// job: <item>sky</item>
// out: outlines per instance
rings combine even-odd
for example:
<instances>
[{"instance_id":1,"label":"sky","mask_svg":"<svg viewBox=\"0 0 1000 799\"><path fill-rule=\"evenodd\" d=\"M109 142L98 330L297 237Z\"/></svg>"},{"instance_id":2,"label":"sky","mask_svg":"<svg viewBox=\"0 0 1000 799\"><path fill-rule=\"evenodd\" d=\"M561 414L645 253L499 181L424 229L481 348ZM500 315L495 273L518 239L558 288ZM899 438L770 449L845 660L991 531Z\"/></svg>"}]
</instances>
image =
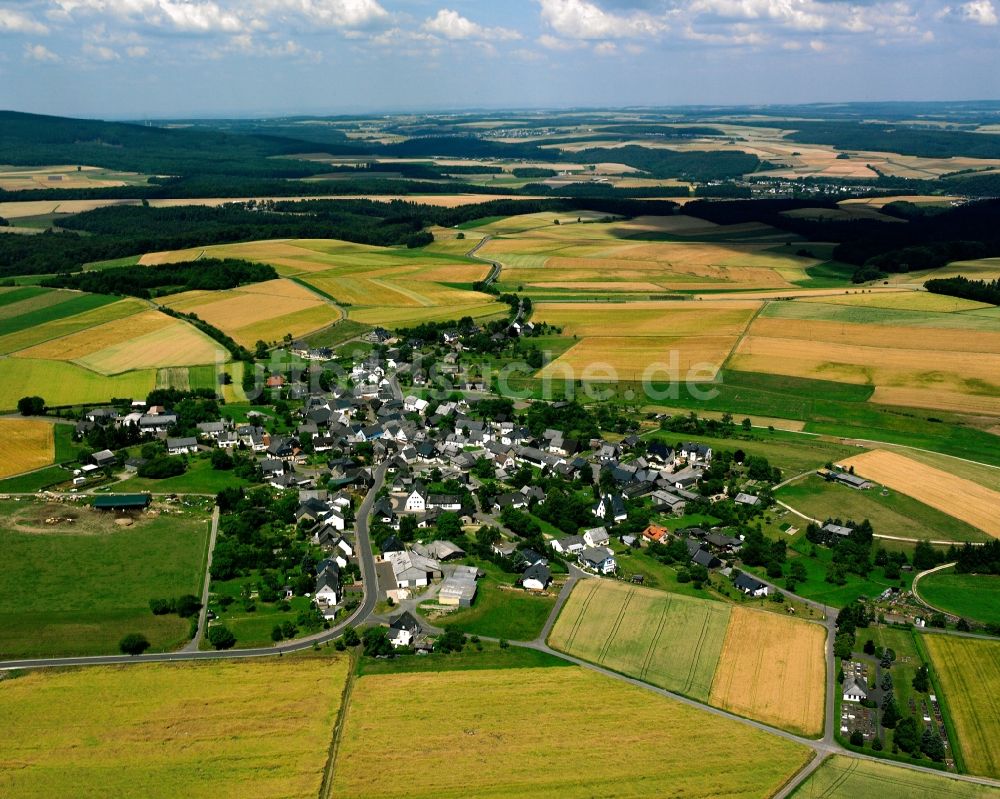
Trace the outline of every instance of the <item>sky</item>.
<instances>
[{"instance_id":1,"label":"sky","mask_svg":"<svg viewBox=\"0 0 1000 799\"><path fill-rule=\"evenodd\" d=\"M904 100L1000 99L1000 0L491 0L0 0L0 108L62 115L116 119L463 110L467 109L653 106Z\"/></svg>"}]
</instances>

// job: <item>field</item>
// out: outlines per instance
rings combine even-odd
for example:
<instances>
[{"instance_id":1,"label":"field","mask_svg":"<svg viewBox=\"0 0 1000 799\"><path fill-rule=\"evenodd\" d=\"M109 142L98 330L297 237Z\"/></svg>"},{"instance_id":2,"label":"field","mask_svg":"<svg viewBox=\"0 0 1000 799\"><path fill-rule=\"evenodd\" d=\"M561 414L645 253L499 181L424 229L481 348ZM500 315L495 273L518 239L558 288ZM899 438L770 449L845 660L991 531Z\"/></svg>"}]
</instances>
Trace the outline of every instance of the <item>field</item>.
<instances>
[{"instance_id":1,"label":"field","mask_svg":"<svg viewBox=\"0 0 1000 799\"><path fill-rule=\"evenodd\" d=\"M4 478L17 474L41 468L50 464L55 460L55 446L53 425L47 422L16 419L2 419L0 423L0 478Z\"/></svg>"},{"instance_id":2,"label":"field","mask_svg":"<svg viewBox=\"0 0 1000 799\"><path fill-rule=\"evenodd\" d=\"M784 616L737 607L733 610L711 692L709 703L735 713L810 736L821 736L823 727L826 666L825 657L825 631L823 627Z\"/></svg>"},{"instance_id":3,"label":"field","mask_svg":"<svg viewBox=\"0 0 1000 799\"><path fill-rule=\"evenodd\" d=\"M821 521L831 518L860 522L865 519L871 520L875 534L915 540L956 541L987 541L989 537L976 528L895 490L884 497L878 489L862 491L826 481L814 474L784 487L777 492L776 497L798 511Z\"/></svg>"},{"instance_id":4,"label":"field","mask_svg":"<svg viewBox=\"0 0 1000 799\"><path fill-rule=\"evenodd\" d=\"M9 353L28 348L49 340L69 335L133 315L147 308L147 304L138 299L127 298L89 310L57 318L49 319L34 325L25 327L17 331L0 336L0 353ZM7 296L0 293L0 298Z\"/></svg>"},{"instance_id":5,"label":"field","mask_svg":"<svg viewBox=\"0 0 1000 799\"><path fill-rule=\"evenodd\" d=\"M378 675L360 678L352 694L336 764L331 796L398 797L492 797L531 796L537 799L608 797L762 798L769 796L809 759L811 753L804 747L726 719L722 719L580 668L526 668L513 671L480 670ZM409 768L387 768L384 753L373 741L407 741L420 778ZM625 757L623 753L650 750L648 757Z\"/></svg>"},{"instance_id":6,"label":"field","mask_svg":"<svg viewBox=\"0 0 1000 799\"><path fill-rule=\"evenodd\" d=\"M834 756L827 759L792 795L796 799L911 799L918 796L939 797L943 799L996 799L1000 794L1000 790L992 787L956 780L944 775L905 769L888 763L840 756Z\"/></svg>"},{"instance_id":7,"label":"field","mask_svg":"<svg viewBox=\"0 0 1000 799\"><path fill-rule=\"evenodd\" d=\"M950 569L925 576L918 582L918 590L921 598L934 607L964 618L988 624L1000 625L1000 576L992 575L956 574Z\"/></svg>"},{"instance_id":8,"label":"field","mask_svg":"<svg viewBox=\"0 0 1000 799\"><path fill-rule=\"evenodd\" d=\"M253 292L284 297L284 301L320 300L319 296L298 284L298 280L348 309L349 317L359 322L388 325L502 313L506 308L485 295L471 290L472 284L488 275L490 265L443 253L370 246L332 240L317 239L262 241L145 255L141 263L158 263L202 257L239 258L270 263L285 279L280 290L274 281L223 293L229 295ZM298 324L297 336L309 332L301 319L303 309L288 305L282 318L262 322L256 330L239 331L235 326L239 320L250 318L247 305L232 304L209 309L206 304L221 297L218 293L191 292L174 297L168 304L180 310L192 310L200 304L205 312L195 311L211 323L214 312L222 330L242 332L243 337L257 336L269 341L284 334L281 325ZM325 325L312 324L312 330ZM326 324L336 321L335 315Z\"/></svg>"},{"instance_id":9,"label":"field","mask_svg":"<svg viewBox=\"0 0 1000 799\"><path fill-rule=\"evenodd\" d=\"M822 728L825 667L823 627L783 616L601 580L587 580L578 584L564 607L549 639L550 646L667 689L773 725L810 735L818 734Z\"/></svg>"},{"instance_id":10,"label":"field","mask_svg":"<svg viewBox=\"0 0 1000 799\"><path fill-rule=\"evenodd\" d=\"M105 306L116 302L116 298L104 295L86 294L59 289L42 289L35 287L24 287L10 290L7 294L0 294L0 336L4 337L17 332L54 322ZM4 299L15 301L3 302Z\"/></svg>"},{"instance_id":11,"label":"field","mask_svg":"<svg viewBox=\"0 0 1000 799\"><path fill-rule=\"evenodd\" d=\"M996 513L1000 503L1000 492L994 491L976 483L887 450L874 450L842 462L843 468L853 467L856 474L906 494L923 503L969 524L994 537L1000 537L1000 516Z\"/></svg>"},{"instance_id":12,"label":"field","mask_svg":"<svg viewBox=\"0 0 1000 799\"><path fill-rule=\"evenodd\" d=\"M91 166L61 165L39 166L18 166L0 165L0 189L7 191L17 191L27 189L52 189L100 188L130 185L146 185L147 177L136 173L122 172Z\"/></svg>"},{"instance_id":13,"label":"field","mask_svg":"<svg viewBox=\"0 0 1000 799\"><path fill-rule=\"evenodd\" d=\"M869 291L857 292L835 296L816 297L800 300L805 302L916 311L929 311L939 313L952 313L991 307L986 304L960 298L920 291Z\"/></svg>"},{"instance_id":14,"label":"field","mask_svg":"<svg viewBox=\"0 0 1000 799\"><path fill-rule=\"evenodd\" d=\"M801 298L799 302L771 302L757 317L727 365L733 369L768 372L793 376L875 386L874 402L1000 416L1000 322L978 310L975 304L963 311L947 297L911 292L903 293L844 294L839 297Z\"/></svg>"},{"instance_id":15,"label":"field","mask_svg":"<svg viewBox=\"0 0 1000 799\"><path fill-rule=\"evenodd\" d=\"M155 310L146 310L121 319L109 322L28 348L17 353L17 357L75 362L93 371L110 375L138 369L205 364L228 359L228 353L216 342L187 323Z\"/></svg>"},{"instance_id":16,"label":"field","mask_svg":"<svg viewBox=\"0 0 1000 799\"><path fill-rule=\"evenodd\" d=\"M970 772L1000 779L1000 750L996 745L1000 735L1000 641L968 639L951 636L928 634L921 639L930 654L936 675L952 719L966 766Z\"/></svg>"},{"instance_id":17,"label":"field","mask_svg":"<svg viewBox=\"0 0 1000 799\"><path fill-rule=\"evenodd\" d=\"M202 664L153 664L36 671L0 683L0 720L6 733L4 758L8 767L0 770L0 795L28 799L56 796L97 797L114 796L232 798L274 799L318 795L348 668L348 660L323 657L211 662Z\"/></svg>"},{"instance_id":18,"label":"field","mask_svg":"<svg viewBox=\"0 0 1000 799\"><path fill-rule=\"evenodd\" d=\"M563 609L549 639L551 646L674 692L707 702L729 622L731 608L728 604L700 600L604 580L585 580L577 585Z\"/></svg>"},{"instance_id":19,"label":"field","mask_svg":"<svg viewBox=\"0 0 1000 799\"><path fill-rule=\"evenodd\" d=\"M26 391L40 392L48 405L92 404L107 402L113 397L143 398L154 388L156 381L156 370L150 369L129 372L119 375L105 376L68 362L15 358L1 358L0 366L6 380L0 384L0 409L13 409Z\"/></svg>"},{"instance_id":20,"label":"field","mask_svg":"<svg viewBox=\"0 0 1000 799\"><path fill-rule=\"evenodd\" d=\"M0 571L0 659L25 656L62 656L115 653L119 639L128 632L144 632L156 650L170 649L186 641L189 622L176 616L153 616L147 602L156 597L173 597L186 593L200 594L209 524L206 515L194 511L139 517L130 528L116 525L113 517L76 505L9 501L0 503L0 548L5 554ZM47 524L46 519L62 520Z\"/></svg>"},{"instance_id":21,"label":"field","mask_svg":"<svg viewBox=\"0 0 1000 799\"><path fill-rule=\"evenodd\" d=\"M224 331L244 346L251 347L260 339L273 344L287 334L297 337L332 324L342 317L339 310L318 295L290 280L279 279L219 292L191 291L162 298L163 304L181 312L195 314L208 323ZM218 257L247 257L221 254Z\"/></svg>"}]
</instances>

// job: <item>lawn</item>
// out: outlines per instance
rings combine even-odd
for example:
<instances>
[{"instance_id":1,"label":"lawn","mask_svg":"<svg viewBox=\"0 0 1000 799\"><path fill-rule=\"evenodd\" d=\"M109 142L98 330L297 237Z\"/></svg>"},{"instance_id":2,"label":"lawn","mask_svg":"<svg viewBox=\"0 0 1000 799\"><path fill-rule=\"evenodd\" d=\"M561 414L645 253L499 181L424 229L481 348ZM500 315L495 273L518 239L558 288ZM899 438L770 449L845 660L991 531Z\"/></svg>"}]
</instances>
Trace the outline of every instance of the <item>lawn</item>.
<instances>
[{"instance_id":1,"label":"lawn","mask_svg":"<svg viewBox=\"0 0 1000 799\"><path fill-rule=\"evenodd\" d=\"M249 482L237 476L230 470L213 470L208 456L189 456L188 469L185 473L174 477L155 479L132 477L114 486L116 492L132 492L175 493L180 494L189 493L214 495L225 488L246 486Z\"/></svg>"},{"instance_id":2,"label":"lawn","mask_svg":"<svg viewBox=\"0 0 1000 799\"><path fill-rule=\"evenodd\" d=\"M318 795L349 664L347 657L327 658L278 658L187 664L152 664L37 671L4 681L0 693L0 725L5 730L4 759L8 767L0 769L0 794L19 799L45 799L56 796L91 798L138 796L154 799L184 796L193 799L280 799Z\"/></svg>"},{"instance_id":3,"label":"lawn","mask_svg":"<svg viewBox=\"0 0 1000 799\"><path fill-rule=\"evenodd\" d=\"M539 799L662 797L753 799L767 797L808 761L812 753L805 747L724 718L718 718L580 667L391 674L360 677L352 695L335 767L332 795L377 799L406 796L412 799L529 796ZM406 741L418 770L386 767L385 751L378 741ZM624 754L646 751L649 756L633 757Z\"/></svg>"},{"instance_id":4,"label":"lawn","mask_svg":"<svg viewBox=\"0 0 1000 799\"><path fill-rule=\"evenodd\" d=\"M72 476L71 472L57 466L52 466L40 470L0 480L0 493L33 493L49 486L69 480Z\"/></svg>"},{"instance_id":5,"label":"lawn","mask_svg":"<svg viewBox=\"0 0 1000 799\"><path fill-rule=\"evenodd\" d=\"M467 633L511 640L527 641L535 639L540 633L555 603L557 590L553 588L550 596L541 596L513 587L514 576L505 574L492 565L476 564L486 572L486 577L479 580L476 598L470 608L461 608L436 618L432 617L432 624L446 628L453 627ZM429 607L438 606L425 604L420 609L426 614Z\"/></svg>"},{"instance_id":6,"label":"lawn","mask_svg":"<svg viewBox=\"0 0 1000 799\"><path fill-rule=\"evenodd\" d=\"M707 588L697 589L692 582L682 583L678 580L676 567L661 563L641 549L636 549L618 544L613 544L619 575L623 580L630 581L634 575L641 575L645 587L696 598L709 599L719 599L718 595Z\"/></svg>"},{"instance_id":7,"label":"lawn","mask_svg":"<svg viewBox=\"0 0 1000 799\"><path fill-rule=\"evenodd\" d=\"M311 599L299 595L288 600L288 610L282 610L282 604L262 602L255 598L246 603L242 597L245 585L255 592L258 579L256 575L227 581L212 581L209 608L219 616L215 624L225 625L237 638L236 646L242 648L268 647L274 643L271 637L274 626L288 621L295 624L299 613L311 608ZM225 609L219 600L225 595L235 600ZM212 649L207 640L202 640L202 649ZM300 630L298 636L306 635L308 631Z\"/></svg>"},{"instance_id":8,"label":"lawn","mask_svg":"<svg viewBox=\"0 0 1000 799\"><path fill-rule=\"evenodd\" d=\"M1000 789L957 780L944 775L910 770L882 762L863 760L842 756L833 756L826 760L792 795L796 799L912 799L916 797L940 797L944 799L996 799L1000 794Z\"/></svg>"},{"instance_id":9,"label":"lawn","mask_svg":"<svg viewBox=\"0 0 1000 799\"><path fill-rule=\"evenodd\" d=\"M512 669L554 667L571 667L571 663L561 658L538 650L515 646L501 648L498 643L487 641L480 642L481 649L469 641L461 652L433 653L426 655L403 656L392 659L361 658L358 662L357 673L361 675L394 674L401 673Z\"/></svg>"},{"instance_id":10,"label":"lawn","mask_svg":"<svg viewBox=\"0 0 1000 799\"><path fill-rule=\"evenodd\" d=\"M989 536L972 526L897 491L889 489L887 497L877 488L862 491L827 481L815 474L782 488L776 494L776 498L802 513L817 519L837 518L859 522L868 518L876 534L912 539L963 541L987 541Z\"/></svg>"},{"instance_id":11,"label":"lawn","mask_svg":"<svg viewBox=\"0 0 1000 799\"><path fill-rule=\"evenodd\" d=\"M918 588L921 597L932 606L961 617L987 624L1000 624L1000 576L992 575L956 574L951 569L928 575L919 581Z\"/></svg>"},{"instance_id":12,"label":"lawn","mask_svg":"<svg viewBox=\"0 0 1000 799\"><path fill-rule=\"evenodd\" d=\"M922 703L928 701L927 695L915 691L912 685L912 681L919 667L925 664L917 645L912 631L883 626L876 626L857 631L858 650L862 647L866 640L871 639L878 646L890 648L896 653L896 658L890 670L893 680L893 687L898 706L903 715L915 716L922 729L923 724L921 714L910 711L909 702L912 700L917 711L921 710ZM894 732L880 727L879 733L887 750L891 750Z\"/></svg>"},{"instance_id":13,"label":"lawn","mask_svg":"<svg viewBox=\"0 0 1000 799\"><path fill-rule=\"evenodd\" d=\"M169 650L187 641L189 622L174 615L154 616L148 608L149 599L201 593L209 525L206 514L189 510L139 516L131 527L116 526L114 518L86 507L26 500L0 502L0 549L5 553L0 570L0 658L86 655L118 652L118 640L128 632L144 632L155 650ZM46 524L46 519L74 519L54 524Z\"/></svg>"},{"instance_id":14,"label":"lawn","mask_svg":"<svg viewBox=\"0 0 1000 799\"><path fill-rule=\"evenodd\" d=\"M996 745L1000 737L1000 641L971 639L941 634L927 634L920 640L928 651L953 724L966 768L973 773L1000 779L1000 748Z\"/></svg>"},{"instance_id":15,"label":"lawn","mask_svg":"<svg viewBox=\"0 0 1000 799\"><path fill-rule=\"evenodd\" d=\"M731 606L637 587L608 580L580 581L567 601L549 638L552 647L677 693L683 694L704 702L708 701L730 618Z\"/></svg>"}]
</instances>

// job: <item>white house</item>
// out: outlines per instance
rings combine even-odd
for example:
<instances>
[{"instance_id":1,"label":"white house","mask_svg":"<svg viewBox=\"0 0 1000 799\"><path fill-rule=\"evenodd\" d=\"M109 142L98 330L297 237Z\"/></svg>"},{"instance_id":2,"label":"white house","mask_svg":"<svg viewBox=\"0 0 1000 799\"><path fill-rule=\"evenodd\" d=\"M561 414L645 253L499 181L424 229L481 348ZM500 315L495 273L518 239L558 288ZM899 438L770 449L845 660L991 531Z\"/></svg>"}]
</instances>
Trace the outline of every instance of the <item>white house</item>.
<instances>
[{"instance_id":1,"label":"white house","mask_svg":"<svg viewBox=\"0 0 1000 799\"><path fill-rule=\"evenodd\" d=\"M617 565L613 553L609 549L594 547L588 547L581 552L578 557L579 563L585 568L590 569L600 574L610 574L616 571Z\"/></svg>"},{"instance_id":2,"label":"white house","mask_svg":"<svg viewBox=\"0 0 1000 799\"><path fill-rule=\"evenodd\" d=\"M427 508L427 496L422 485L417 484L407 497L404 506L404 510L408 512L424 512Z\"/></svg>"},{"instance_id":3,"label":"white house","mask_svg":"<svg viewBox=\"0 0 1000 799\"><path fill-rule=\"evenodd\" d=\"M770 590L769 586L756 579L750 575L745 573L741 573L734 582L734 586L743 593L754 597L767 596Z\"/></svg>"},{"instance_id":4,"label":"white house","mask_svg":"<svg viewBox=\"0 0 1000 799\"><path fill-rule=\"evenodd\" d=\"M550 571L548 567L540 563L536 563L524 571L521 580L522 587L527 590L542 591L547 589L552 580Z\"/></svg>"},{"instance_id":5,"label":"white house","mask_svg":"<svg viewBox=\"0 0 1000 799\"><path fill-rule=\"evenodd\" d=\"M187 454L197 451L198 444L196 437L182 437L178 438L167 438L167 450L170 455Z\"/></svg>"},{"instance_id":6,"label":"white house","mask_svg":"<svg viewBox=\"0 0 1000 799\"><path fill-rule=\"evenodd\" d=\"M410 646L416 636L420 633L422 628L416 618L409 611L405 611L390 620L388 639L394 648L398 648Z\"/></svg>"},{"instance_id":7,"label":"white house","mask_svg":"<svg viewBox=\"0 0 1000 799\"><path fill-rule=\"evenodd\" d=\"M609 544L610 538L608 533L605 527L604 526L593 528L586 530L583 534L583 539L587 546L594 547L605 547Z\"/></svg>"},{"instance_id":8,"label":"white house","mask_svg":"<svg viewBox=\"0 0 1000 799\"><path fill-rule=\"evenodd\" d=\"M335 605L338 603L340 588L340 583L339 576L335 570L328 567L323 572L318 575L314 592L314 597L317 602L328 605Z\"/></svg>"},{"instance_id":9,"label":"white house","mask_svg":"<svg viewBox=\"0 0 1000 799\"><path fill-rule=\"evenodd\" d=\"M412 395L408 395L404 400L404 411L411 412L424 413L429 404L427 400Z\"/></svg>"}]
</instances>

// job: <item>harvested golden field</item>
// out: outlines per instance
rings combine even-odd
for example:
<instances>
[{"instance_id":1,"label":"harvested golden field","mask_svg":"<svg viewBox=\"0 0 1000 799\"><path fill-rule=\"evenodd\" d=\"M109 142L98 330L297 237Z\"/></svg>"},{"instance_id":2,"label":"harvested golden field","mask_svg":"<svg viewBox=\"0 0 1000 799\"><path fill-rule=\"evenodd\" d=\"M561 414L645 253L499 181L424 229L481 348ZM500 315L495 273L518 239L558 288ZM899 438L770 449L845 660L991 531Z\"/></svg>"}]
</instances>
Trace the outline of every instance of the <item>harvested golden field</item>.
<instances>
[{"instance_id":1,"label":"harvested golden field","mask_svg":"<svg viewBox=\"0 0 1000 799\"><path fill-rule=\"evenodd\" d=\"M755 321L751 329L751 335L765 338L800 340L866 347L907 350L918 353L924 347L940 352L1000 354L1000 328L995 332L977 330L973 335L969 330L941 328L933 329L890 325L766 317L762 316Z\"/></svg>"},{"instance_id":2,"label":"harvested golden field","mask_svg":"<svg viewBox=\"0 0 1000 799\"><path fill-rule=\"evenodd\" d=\"M163 298L162 302L167 306L189 313L194 313L207 322L223 330L244 346L252 346L259 338L269 342L279 340L287 333L298 336L329 325L341 318L340 311L321 297L289 280L280 279L231 290L218 292L188 292Z\"/></svg>"},{"instance_id":3,"label":"harvested golden field","mask_svg":"<svg viewBox=\"0 0 1000 799\"><path fill-rule=\"evenodd\" d=\"M125 318L148 308L148 304L138 299L127 298L82 313L51 320L41 324L32 326L0 337L0 353L5 354L24 349L42 342L68 335L112 321Z\"/></svg>"},{"instance_id":4,"label":"harvested golden field","mask_svg":"<svg viewBox=\"0 0 1000 799\"><path fill-rule=\"evenodd\" d=\"M802 302L816 302L831 304L949 313L991 307L986 304L949 296L920 291L913 291L901 289L891 289L883 291L874 291L868 290L864 292L842 293L821 298L804 298Z\"/></svg>"},{"instance_id":5,"label":"harvested golden field","mask_svg":"<svg viewBox=\"0 0 1000 799\"><path fill-rule=\"evenodd\" d=\"M736 336L693 336L673 336L647 337L637 336L621 337L605 336L586 337L540 371L537 376L558 381L565 379L586 380L591 382L636 381L642 378L647 369L656 368L649 376L658 381L690 379L697 382L712 380L737 340Z\"/></svg>"},{"instance_id":6,"label":"harvested golden field","mask_svg":"<svg viewBox=\"0 0 1000 799\"><path fill-rule=\"evenodd\" d=\"M59 796L91 797L128 796L219 799L277 799L318 795L334 725L349 665L347 658L272 658L208 663L150 664L37 671L0 682L0 723L5 731L4 768L0 768L0 794L19 799L46 799Z\"/></svg>"},{"instance_id":7,"label":"harvested golden field","mask_svg":"<svg viewBox=\"0 0 1000 799\"><path fill-rule=\"evenodd\" d=\"M979 484L888 450L875 449L848 459L840 463L845 469L853 467L856 474L895 490L971 525L994 537L1000 538L1000 493Z\"/></svg>"},{"instance_id":8,"label":"harvested golden field","mask_svg":"<svg viewBox=\"0 0 1000 799\"><path fill-rule=\"evenodd\" d=\"M963 198L952 196L922 195L899 195L897 196L885 196L869 198L855 198L839 201L839 205L866 205L879 208L894 202L907 202L919 205L948 205L954 202L961 202Z\"/></svg>"},{"instance_id":9,"label":"harvested golden field","mask_svg":"<svg viewBox=\"0 0 1000 799\"><path fill-rule=\"evenodd\" d=\"M761 337L751 334L742 340L729 366L738 370L775 373L793 376L860 384L906 387L923 387L962 393L991 396L1000 393L1000 354L986 354L929 349L897 349L794 339Z\"/></svg>"},{"instance_id":10,"label":"harvested golden field","mask_svg":"<svg viewBox=\"0 0 1000 799\"><path fill-rule=\"evenodd\" d=\"M468 316L478 320L505 317L508 306L495 302L480 303L452 306L411 307L393 307L377 306L350 310L349 315L350 319L367 324L387 326L417 324L421 322L445 321Z\"/></svg>"},{"instance_id":11,"label":"harvested golden field","mask_svg":"<svg viewBox=\"0 0 1000 799\"><path fill-rule=\"evenodd\" d=\"M54 431L52 423L20 419L0 419L0 478L44 467L54 462L55 458Z\"/></svg>"},{"instance_id":12,"label":"harvested golden field","mask_svg":"<svg viewBox=\"0 0 1000 799\"><path fill-rule=\"evenodd\" d=\"M131 370L173 366L184 366L213 363L217 360L228 360L229 354L213 340L189 324L154 310L146 310L123 319L117 320L35 346L17 353L17 357L71 361L103 374L117 374Z\"/></svg>"},{"instance_id":13,"label":"harvested golden field","mask_svg":"<svg viewBox=\"0 0 1000 799\"><path fill-rule=\"evenodd\" d=\"M733 610L711 692L709 703L738 714L809 736L822 735L824 716L826 671L825 650L826 630L820 625L776 614L752 610L737 606Z\"/></svg>"},{"instance_id":14,"label":"harvested golden field","mask_svg":"<svg viewBox=\"0 0 1000 799\"><path fill-rule=\"evenodd\" d=\"M103 188L146 183L146 178L138 173L120 172L92 166L62 165L38 166L16 166L2 165L0 169L0 190L17 191L28 189L56 189Z\"/></svg>"},{"instance_id":15,"label":"harvested golden field","mask_svg":"<svg viewBox=\"0 0 1000 799\"><path fill-rule=\"evenodd\" d=\"M957 734L959 746L968 771L1000 779L1000 748L996 745L1000 737L1000 641L967 639L943 635L925 635L921 639L930 653L936 675Z\"/></svg>"},{"instance_id":16,"label":"harvested golden field","mask_svg":"<svg viewBox=\"0 0 1000 799\"><path fill-rule=\"evenodd\" d=\"M549 638L551 647L674 692L707 702L729 622L731 606L725 603L696 599L612 581L589 579L578 583L567 601Z\"/></svg>"},{"instance_id":17,"label":"harvested golden field","mask_svg":"<svg viewBox=\"0 0 1000 799\"><path fill-rule=\"evenodd\" d=\"M884 444L879 447L890 451L898 452L908 458L982 485L987 488L1000 492L1000 467L976 463L940 453L917 449L899 448ZM1000 434L999 430L994 434Z\"/></svg>"},{"instance_id":18,"label":"harvested golden field","mask_svg":"<svg viewBox=\"0 0 1000 799\"><path fill-rule=\"evenodd\" d=\"M338 754L331 795L372 799L454 799L522 796L537 799L635 799L653 796L691 799L768 797L811 758L808 748L727 719L720 718L579 667L434 672L364 676L353 690ZM385 751L373 741L404 741L419 776L410 768L387 767ZM624 752L646 752L649 756L625 757Z\"/></svg>"},{"instance_id":19,"label":"harvested golden field","mask_svg":"<svg viewBox=\"0 0 1000 799\"><path fill-rule=\"evenodd\" d=\"M735 336L741 334L759 307L760 303L739 301L715 303L701 302L666 301L660 302L604 303L539 303L534 306L533 319L561 327L564 335L625 337L630 336Z\"/></svg>"},{"instance_id":20,"label":"harvested golden field","mask_svg":"<svg viewBox=\"0 0 1000 799\"><path fill-rule=\"evenodd\" d=\"M871 397L870 402L889 405L950 411L962 414L1000 416L1000 396L971 394L928 388L915 388L884 386L877 386Z\"/></svg>"}]
</instances>

